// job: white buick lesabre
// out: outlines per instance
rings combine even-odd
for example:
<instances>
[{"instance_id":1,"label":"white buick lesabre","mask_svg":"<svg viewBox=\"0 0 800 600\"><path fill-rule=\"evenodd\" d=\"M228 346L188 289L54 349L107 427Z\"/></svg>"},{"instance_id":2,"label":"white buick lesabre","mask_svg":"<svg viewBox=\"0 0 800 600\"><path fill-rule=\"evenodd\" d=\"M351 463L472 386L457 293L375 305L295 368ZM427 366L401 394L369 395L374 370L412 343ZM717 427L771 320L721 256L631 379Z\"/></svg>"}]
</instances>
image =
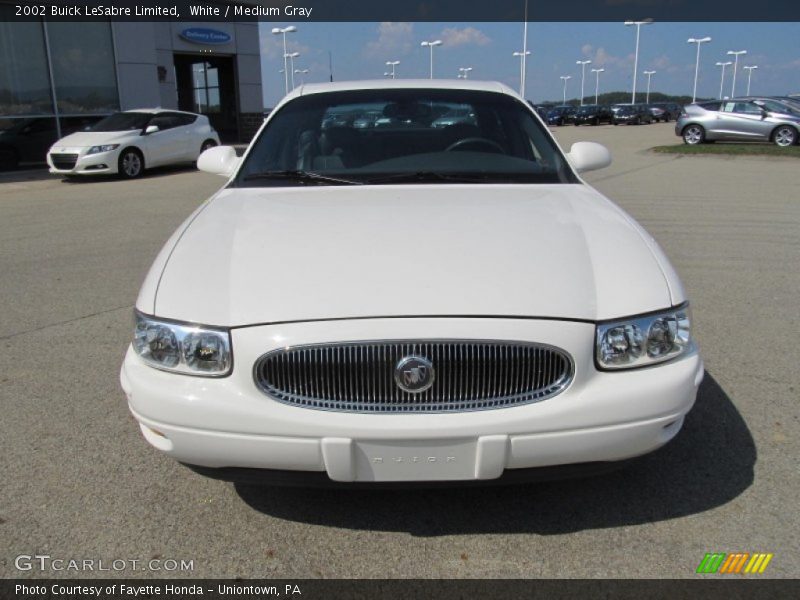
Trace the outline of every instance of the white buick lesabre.
<instances>
[{"instance_id":1,"label":"white buick lesabre","mask_svg":"<svg viewBox=\"0 0 800 600\"><path fill-rule=\"evenodd\" d=\"M564 155L536 113L517 95L502 84L470 81L392 81L304 85L285 98L269 117L241 160L229 147L215 147L200 155L199 168L229 177L228 183L191 215L166 243L146 278L136 304L134 338L121 370L121 384L147 442L205 475L226 479L281 482L439 482L505 480L599 469L659 449L679 432L703 376L703 364L690 334L689 304L679 279L660 247L630 216L579 178L578 173L608 165L612 157L603 146L582 141ZM445 114L465 114L446 126L433 126Z\"/></svg>"}]
</instances>

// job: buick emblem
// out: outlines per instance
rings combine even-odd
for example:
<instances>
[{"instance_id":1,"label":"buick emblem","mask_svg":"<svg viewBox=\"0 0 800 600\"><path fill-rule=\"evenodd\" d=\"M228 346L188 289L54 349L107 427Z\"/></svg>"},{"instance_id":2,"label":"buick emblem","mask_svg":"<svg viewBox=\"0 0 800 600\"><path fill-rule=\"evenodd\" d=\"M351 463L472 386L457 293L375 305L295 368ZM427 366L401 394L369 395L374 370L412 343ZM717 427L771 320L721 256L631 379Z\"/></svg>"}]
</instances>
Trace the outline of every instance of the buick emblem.
<instances>
[{"instance_id":1,"label":"buick emblem","mask_svg":"<svg viewBox=\"0 0 800 600\"><path fill-rule=\"evenodd\" d=\"M435 371L432 363L429 359L419 356L412 355L405 357L398 362L395 368L395 381L398 387L402 390L411 393L419 393L428 389L433 385L435 378Z\"/></svg>"}]
</instances>

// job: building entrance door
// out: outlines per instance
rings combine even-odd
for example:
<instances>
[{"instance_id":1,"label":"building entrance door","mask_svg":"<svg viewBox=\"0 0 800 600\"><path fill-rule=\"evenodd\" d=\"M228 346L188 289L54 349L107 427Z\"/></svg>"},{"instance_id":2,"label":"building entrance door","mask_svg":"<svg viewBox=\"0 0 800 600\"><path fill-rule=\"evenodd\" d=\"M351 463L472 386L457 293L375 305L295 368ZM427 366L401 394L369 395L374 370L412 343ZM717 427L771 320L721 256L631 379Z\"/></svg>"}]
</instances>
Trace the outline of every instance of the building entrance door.
<instances>
[{"instance_id":1,"label":"building entrance door","mask_svg":"<svg viewBox=\"0 0 800 600\"><path fill-rule=\"evenodd\" d=\"M216 129L223 143L235 142L239 140L238 123L238 104L236 93L234 58L225 56L206 56L187 54L174 54L174 60L178 98L178 109L207 115L212 126Z\"/></svg>"}]
</instances>

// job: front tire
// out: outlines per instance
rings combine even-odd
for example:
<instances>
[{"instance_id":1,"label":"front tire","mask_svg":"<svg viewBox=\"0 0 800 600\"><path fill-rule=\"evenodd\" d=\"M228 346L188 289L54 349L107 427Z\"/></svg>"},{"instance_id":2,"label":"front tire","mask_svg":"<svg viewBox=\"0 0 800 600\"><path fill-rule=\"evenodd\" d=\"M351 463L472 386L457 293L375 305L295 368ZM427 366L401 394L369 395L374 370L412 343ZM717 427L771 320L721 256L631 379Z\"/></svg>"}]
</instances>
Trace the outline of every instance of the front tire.
<instances>
[{"instance_id":1,"label":"front tire","mask_svg":"<svg viewBox=\"0 0 800 600\"><path fill-rule=\"evenodd\" d=\"M211 148L216 146L217 144L214 140L208 139L209 140L205 140L201 146L200 152L201 154L205 151Z\"/></svg>"},{"instance_id":2,"label":"front tire","mask_svg":"<svg viewBox=\"0 0 800 600\"><path fill-rule=\"evenodd\" d=\"M682 133L682 138L687 145L697 145L702 144L705 140L705 131L703 127L699 125L690 125L685 127Z\"/></svg>"},{"instance_id":3,"label":"front tire","mask_svg":"<svg viewBox=\"0 0 800 600\"><path fill-rule=\"evenodd\" d=\"M789 125L782 125L775 129L772 135L772 140L777 146L786 147L796 144L798 139L798 131L793 127Z\"/></svg>"},{"instance_id":4,"label":"front tire","mask_svg":"<svg viewBox=\"0 0 800 600\"><path fill-rule=\"evenodd\" d=\"M125 179L134 179L140 177L144 169L144 159L142 154L137 148L126 148L120 155L118 162L118 172L119 176Z\"/></svg>"}]
</instances>

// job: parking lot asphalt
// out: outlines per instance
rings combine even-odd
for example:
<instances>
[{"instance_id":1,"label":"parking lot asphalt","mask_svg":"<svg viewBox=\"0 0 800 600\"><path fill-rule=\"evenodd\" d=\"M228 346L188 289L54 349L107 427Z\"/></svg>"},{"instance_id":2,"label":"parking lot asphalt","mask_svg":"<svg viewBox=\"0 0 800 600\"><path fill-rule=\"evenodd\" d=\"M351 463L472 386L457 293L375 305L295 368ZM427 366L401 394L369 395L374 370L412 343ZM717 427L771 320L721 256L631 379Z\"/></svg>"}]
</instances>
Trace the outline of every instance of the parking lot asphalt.
<instances>
[{"instance_id":1,"label":"parking lot asphalt","mask_svg":"<svg viewBox=\"0 0 800 600\"><path fill-rule=\"evenodd\" d=\"M705 552L773 552L765 577L800 577L800 526L796 517L800 489L797 349L800 246L800 203L794 162L758 157L665 156L647 152L647 147L676 142L671 123L643 126L564 127L554 131L564 147L583 138L607 144L616 159L610 168L587 175L587 180L634 215L660 242L681 276L693 303L694 327L708 370L696 404L680 435L666 447L623 470L597 478L501 488L369 492L264 488L218 482L200 477L150 448L141 438L118 383L118 371L131 334L131 310L145 272L168 235L223 179L188 169L158 171L134 182L112 180L69 182L36 173L0 177L0 443L0 577L85 576L92 572L16 570L17 555L45 554L68 560L193 560L192 572L132 570L129 565L118 575L218 577L692 577Z\"/></svg>"}]
</instances>

